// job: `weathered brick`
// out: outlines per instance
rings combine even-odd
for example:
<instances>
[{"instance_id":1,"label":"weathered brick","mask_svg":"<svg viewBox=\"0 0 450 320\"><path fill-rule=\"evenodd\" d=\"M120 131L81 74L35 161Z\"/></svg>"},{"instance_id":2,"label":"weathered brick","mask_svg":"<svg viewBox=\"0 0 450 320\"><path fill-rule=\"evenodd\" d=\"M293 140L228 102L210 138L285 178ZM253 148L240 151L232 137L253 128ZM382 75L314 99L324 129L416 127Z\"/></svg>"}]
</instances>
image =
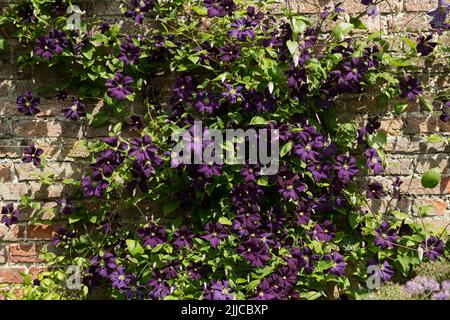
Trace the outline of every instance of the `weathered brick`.
<instances>
[{"instance_id":1,"label":"weathered brick","mask_svg":"<svg viewBox=\"0 0 450 320\"><path fill-rule=\"evenodd\" d=\"M2 224L0 224L0 243L3 242L9 242L18 241L19 239L19 230L20 228L18 224L10 226L10 228L6 227L6 225Z\"/></svg>"},{"instance_id":2,"label":"weathered brick","mask_svg":"<svg viewBox=\"0 0 450 320\"><path fill-rule=\"evenodd\" d=\"M83 135L82 127L76 123L71 123L59 121L29 120L16 120L13 124L13 134L17 136L29 138L33 137L68 137L81 138Z\"/></svg>"},{"instance_id":3,"label":"weathered brick","mask_svg":"<svg viewBox=\"0 0 450 320\"><path fill-rule=\"evenodd\" d=\"M50 173L54 174L54 179L59 180L71 177L72 178L79 178L83 169L83 164L64 162L48 162L44 169L37 168L31 163L19 163L15 164L15 168L19 181L39 180L39 177Z\"/></svg>"},{"instance_id":4,"label":"weathered brick","mask_svg":"<svg viewBox=\"0 0 450 320\"><path fill-rule=\"evenodd\" d=\"M8 163L0 163L0 182L6 182L11 181L13 177L12 172L12 164Z\"/></svg>"},{"instance_id":5,"label":"weathered brick","mask_svg":"<svg viewBox=\"0 0 450 320\"><path fill-rule=\"evenodd\" d=\"M60 183L55 183L49 186L43 185L37 182L29 182L29 187L28 191L30 195L33 199L39 199L43 200L44 199L61 198L65 194L70 194L74 191L74 187L69 185L64 185Z\"/></svg>"},{"instance_id":6,"label":"weathered brick","mask_svg":"<svg viewBox=\"0 0 450 320\"><path fill-rule=\"evenodd\" d=\"M39 256L40 251L41 247L34 244L11 244L9 247L9 263L38 263L43 261Z\"/></svg>"},{"instance_id":7,"label":"weathered brick","mask_svg":"<svg viewBox=\"0 0 450 320\"><path fill-rule=\"evenodd\" d=\"M24 239L29 240L46 240L51 239L56 229L56 226L50 225L38 224L34 224L32 225L28 225L26 229L26 233L22 232L20 236Z\"/></svg>"},{"instance_id":8,"label":"weathered brick","mask_svg":"<svg viewBox=\"0 0 450 320\"><path fill-rule=\"evenodd\" d=\"M0 245L0 265L3 264L5 264L7 260L7 253L6 246L4 245Z\"/></svg>"},{"instance_id":9,"label":"weathered brick","mask_svg":"<svg viewBox=\"0 0 450 320\"><path fill-rule=\"evenodd\" d=\"M431 206L433 207L432 212L430 212L431 215L444 216L448 215L450 212L449 208L449 204L447 200L442 198L437 197L433 197L429 198L420 197L420 198L415 199L413 205L414 209L417 211L419 207L426 206Z\"/></svg>"},{"instance_id":10,"label":"weathered brick","mask_svg":"<svg viewBox=\"0 0 450 320\"><path fill-rule=\"evenodd\" d=\"M0 283L21 283L23 279L23 277L19 273L23 273L27 270L23 267L3 267L1 268L0 269Z\"/></svg>"},{"instance_id":11,"label":"weathered brick","mask_svg":"<svg viewBox=\"0 0 450 320\"><path fill-rule=\"evenodd\" d=\"M0 199L8 201L12 200L16 200L20 199L21 196L27 194L28 186L24 183L7 182L5 183L0 183Z\"/></svg>"},{"instance_id":12,"label":"weathered brick","mask_svg":"<svg viewBox=\"0 0 450 320\"><path fill-rule=\"evenodd\" d=\"M427 12L432 10L437 7L437 1L433 0L419 0L421 1L413 0L404 0L404 6L407 11L415 12L420 11L424 12L425 11Z\"/></svg>"}]
</instances>

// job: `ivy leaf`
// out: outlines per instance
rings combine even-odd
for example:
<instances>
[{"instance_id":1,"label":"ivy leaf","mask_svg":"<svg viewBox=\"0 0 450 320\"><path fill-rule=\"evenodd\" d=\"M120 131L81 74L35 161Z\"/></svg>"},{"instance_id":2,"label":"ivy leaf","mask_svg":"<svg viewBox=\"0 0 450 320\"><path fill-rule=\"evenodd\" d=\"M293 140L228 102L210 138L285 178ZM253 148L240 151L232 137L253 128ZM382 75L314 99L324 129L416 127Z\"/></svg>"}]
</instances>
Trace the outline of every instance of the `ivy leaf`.
<instances>
[{"instance_id":1,"label":"ivy leaf","mask_svg":"<svg viewBox=\"0 0 450 320\"><path fill-rule=\"evenodd\" d=\"M333 29L332 33L335 38L339 41L341 38L342 37L349 33L354 27L353 23L341 22Z\"/></svg>"},{"instance_id":2,"label":"ivy leaf","mask_svg":"<svg viewBox=\"0 0 450 320\"><path fill-rule=\"evenodd\" d=\"M441 176L440 172L438 168L434 168L429 170L422 176L421 181L423 187L431 189L435 188L440 182L441 178Z\"/></svg>"},{"instance_id":3,"label":"ivy leaf","mask_svg":"<svg viewBox=\"0 0 450 320\"><path fill-rule=\"evenodd\" d=\"M0 50L3 50L5 47L5 39L1 38L0 39Z\"/></svg>"},{"instance_id":4,"label":"ivy leaf","mask_svg":"<svg viewBox=\"0 0 450 320\"><path fill-rule=\"evenodd\" d=\"M144 252L144 250L137 240L128 239L127 238L126 243L129 253L133 256L138 256L143 254Z\"/></svg>"}]
</instances>

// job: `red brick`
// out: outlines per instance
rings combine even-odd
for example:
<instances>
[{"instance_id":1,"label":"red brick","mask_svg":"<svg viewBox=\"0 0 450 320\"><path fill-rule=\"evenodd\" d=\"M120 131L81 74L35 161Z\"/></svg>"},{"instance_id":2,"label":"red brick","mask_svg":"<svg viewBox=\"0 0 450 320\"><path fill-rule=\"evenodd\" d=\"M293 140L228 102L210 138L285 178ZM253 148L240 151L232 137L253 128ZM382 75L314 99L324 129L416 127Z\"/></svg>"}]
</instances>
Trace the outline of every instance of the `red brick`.
<instances>
[{"instance_id":1,"label":"red brick","mask_svg":"<svg viewBox=\"0 0 450 320\"><path fill-rule=\"evenodd\" d=\"M39 259L39 254L41 247L34 244L11 244L9 247L9 262L16 263L36 263L44 261L40 257Z\"/></svg>"},{"instance_id":2,"label":"red brick","mask_svg":"<svg viewBox=\"0 0 450 320\"><path fill-rule=\"evenodd\" d=\"M40 240L51 239L56 229L56 226L50 225L38 224L34 224L32 225L28 225L26 229L26 234L22 233L21 233L20 237L29 240Z\"/></svg>"},{"instance_id":3,"label":"red brick","mask_svg":"<svg viewBox=\"0 0 450 320\"><path fill-rule=\"evenodd\" d=\"M427 206L431 205L433 208L431 213L429 214L432 215L441 216L445 216L449 214L450 210L448 210L448 202L444 199L440 198L436 198L432 197L434 198L423 198L415 199L414 202L414 210L418 210L419 207L423 206Z\"/></svg>"},{"instance_id":4,"label":"red brick","mask_svg":"<svg viewBox=\"0 0 450 320\"><path fill-rule=\"evenodd\" d=\"M2 267L4 268L0 268L0 283L20 283L23 281L23 277L19 274L22 272L23 273L27 270L23 267Z\"/></svg>"}]
</instances>

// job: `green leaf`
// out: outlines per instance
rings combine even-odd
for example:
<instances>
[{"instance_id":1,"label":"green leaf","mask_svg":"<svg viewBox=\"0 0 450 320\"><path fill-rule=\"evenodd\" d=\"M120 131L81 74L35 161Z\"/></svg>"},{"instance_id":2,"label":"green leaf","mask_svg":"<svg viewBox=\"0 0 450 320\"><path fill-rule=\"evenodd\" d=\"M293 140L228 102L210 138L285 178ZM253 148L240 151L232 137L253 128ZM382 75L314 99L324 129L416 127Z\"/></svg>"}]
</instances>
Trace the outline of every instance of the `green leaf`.
<instances>
[{"instance_id":1,"label":"green leaf","mask_svg":"<svg viewBox=\"0 0 450 320\"><path fill-rule=\"evenodd\" d=\"M220 217L218 221L223 225L232 225L232 220L231 222L228 218L224 217Z\"/></svg>"},{"instance_id":2,"label":"green leaf","mask_svg":"<svg viewBox=\"0 0 450 320\"><path fill-rule=\"evenodd\" d=\"M441 176L440 172L438 168L434 168L429 170L422 176L421 181L423 187L431 189L435 188L440 182L441 178Z\"/></svg>"},{"instance_id":3,"label":"green leaf","mask_svg":"<svg viewBox=\"0 0 450 320\"><path fill-rule=\"evenodd\" d=\"M367 28L365 24L358 18L351 17L350 21L354 26L354 28L363 30L367 30Z\"/></svg>"},{"instance_id":4,"label":"green leaf","mask_svg":"<svg viewBox=\"0 0 450 320\"><path fill-rule=\"evenodd\" d=\"M394 110L396 115L400 115L408 106L409 105L405 103L403 104L399 104L394 107Z\"/></svg>"},{"instance_id":5,"label":"green leaf","mask_svg":"<svg viewBox=\"0 0 450 320\"><path fill-rule=\"evenodd\" d=\"M321 297L322 295L318 292L314 291L310 291L306 293L300 295L301 297L302 298L308 300L315 300Z\"/></svg>"},{"instance_id":6,"label":"green leaf","mask_svg":"<svg viewBox=\"0 0 450 320\"><path fill-rule=\"evenodd\" d=\"M390 57L389 62L392 66L403 67L409 66L411 65L411 61L406 58L391 58Z\"/></svg>"},{"instance_id":7,"label":"green leaf","mask_svg":"<svg viewBox=\"0 0 450 320\"><path fill-rule=\"evenodd\" d=\"M127 247L129 252L132 256L136 256L141 255L145 252L144 250L138 241L130 239L127 239L126 242Z\"/></svg>"},{"instance_id":8,"label":"green leaf","mask_svg":"<svg viewBox=\"0 0 450 320\"><path fill-rule=\"evenodd\" d=\"M422 217L426 217L430 215L433 209L433 206L431 205L427 205L419 207L418 211L420 216Z\"/></svg>"},{"instance_id":9,"label":"green leaf","mask_svg":"<svg viewBox=\"0 0 450 320\"><path fill-rule=\"evenodd\" d=\"M293 32L297 34L303 33L306 30L307 26L307 25L304 20L300 17L292 17L291 21Z\"/></svg>"},{"instance_id":10,"label":"green leaf","mask_svg":"<svg viewBox=\"0 0 450 320\"><path fill-rule=\"evenodd\" d=\"M82 54L86 59L91 60L95 51L95 48L92 46L87 46L82 49Z\"/></svg>"},{"instance_id":11,"label":"green leaf","mask_svg":"<svg viewBox=\"0 0 450 320\"><path fill-rule=\"evenodd\" d=\"M286 43L287 46L289 51L292 54L290 55L294 55L298 50L299 46L297 42L290 40L289 39Z\"/></svg>"},{"instance_id":12,"label":"green leaf","mask_svg":"<svg viewBox=\"0 0 450 320\"><path fill-rule=\"evenodd\" d=\"M162 209L163 210L163 214L166 215L172 212L178 208L180 204L180 201L178 200L170 200L172 201L165 202Z\"/></svg>"},{"instance_id":13,"label":"green leaf","mask_svg":"<svg viewBox=\"0 0 450 320\"><path fill-rule=\"evenodd\" d=\"M250 125L266 125L270 122L269 121L260 116L256 116L252 118L250 122Z\"/></svg>"},{"instance_id":14,"label":"green leaf","mask_svg":"<svg viewBox=\"0 0 450 320\"><path fill-rule=\"evenodd\" d=\"M342 36L344 36L350 32L354 27L353 23L341 22L333 29L332 33L335 38L335 39L340 40Z\"/></svg>"},{"instance_id":15,"label":"green leaf","mask_svg":"<svg viewBox=\"0 0 450 320\"><path fill-rule=\"evenodd\" d=\"M280 151L280 157L282 157L290 152L291 148L292 149L293 144L291 141L289 142L284 145L283 146Z\"/></svg>"},{"instance_id":16,"label":"green leaf","mask_svg":"<svg viewBox=\"0 0 450 320\"><path fill-rule=\"evenodd\" d=\"M197 14L202 16L206 16L207 14L208 9L204 6L192 6L192 10L197 13Z\"/></svg>"},{"instance_id":17,"label":"green leaf","mask_svg":"<svg viewBox=\"0 0 450 320\"><path fill-rule=\"evenodd\" d=\"M433 112L433 107L432 102L423 96L420 96L420 100L424 105L430 112Z\"/></svg>"},{"instance_id":18,"label":"green leaf","mask_svg":"<svg viewBox=\"0 0 450 320\"><path fill-rule=\"evenodd\" d=\"M437 143L441 142L445 140L441 135L435 134L433 134L428 137L428 142L433 143Z\"/></svg>"},{"instance_id":19,"label":"green leaf","mask_svg":"<svg viewBox=\"0 0 450 320\"><path fill-rule=\"evenodd\" d=\"M269 184L268 178L265 176L263 176L259 178L257 182L258 185L263 186L268 186Z\"/></svg>"},{"instance_id":20,"label":"green leaf","mask_svg":"<svg viewBox=\"0 0 450 320\"><path fill-rule=\"evenodd\" d=\"M103 110L100 111L94 115L90 124L94 127L99 127L105 123L108 119L108 115L109 116L107 112Z\"/></svg>"},{"instance_id":21,"label":"green leaf","mask_svg":"<svg viewBox=\"0 0 450 320\"><path fill-rule=\"evenodd\" d=\"M3 50L5 47L5 39L4 39L0 37L0 50Z\"/></svg>"}]
</instances>

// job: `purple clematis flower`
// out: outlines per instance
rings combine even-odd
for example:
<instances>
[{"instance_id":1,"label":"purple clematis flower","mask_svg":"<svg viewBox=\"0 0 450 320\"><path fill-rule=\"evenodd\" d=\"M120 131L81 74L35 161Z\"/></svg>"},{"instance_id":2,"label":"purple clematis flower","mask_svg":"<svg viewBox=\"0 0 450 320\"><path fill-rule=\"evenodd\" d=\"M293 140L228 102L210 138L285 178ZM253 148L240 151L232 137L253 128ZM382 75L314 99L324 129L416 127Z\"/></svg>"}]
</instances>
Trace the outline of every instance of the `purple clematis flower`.
<instances>
[{"instance_id":1,"label":"purple clematis flower","mask_svg":"<svg viewBox=\"0 0 450 320\"><path fill-rule=\"evenodd\" d=\"M241 243L237 249L237 253L242 257L254 267L262 267L269 261L270 257L269 250L267 244L263 240L255 238L251 238L246 241Z\"/></svg>"},{"instance_id":2,"label":"purple clematis flower","mask_svg":"<svg viewBox=\"0 0 450 320\"><path fill-rule=\"evenodd\" d=\"M51 243L54 245L59 245L64 247L67 248L71 245L72 239L75 238L76 234L74 231L70 231L63 227L58 226L56 230L56 234L53 237Z\"/></svg>"},{"instance_id":3,"label":"purple clematis flower","mask_svg":"<svg viewBox=\"0 0 450 320\"><path fill-rule=\"evenodd\" d=\"M431 35L425 36L419 36L417 40L417 52L418 52L423 56L427 56L432 53L437 44L436 42L432 42L433 35L429 34Z\"/></svg>"},{"instance_id":4,"label":"purple clematis flower","mask_svg":"<svg viewBox=\"0 0 450 320\"><path fill-rule=\"evenodd\" d=\"M155 299L162 299L171 293L174 288L169 286L166 275L159 270L157 269L152 271L152 278L148 283L152 288L152 289L149 294L150 298Z\"/></svg>"},{"instance_id":5,"label":"purple clematis flower","mask_svg":"<svg viewBox=\"0 0 450 320\"><path fill-rule=\"evenodd\" d=\"M205 275L207 271L203 263L199 262L193 262L191 261L189 265L186 269L186 270L188 274L193 280L198 281Z\"/></svg>"},{"instance_id":6,"label":"purple clematis flower","mask_svg":"<svg viewBox=\"0 0 450 320\"><path fill-rule=\"evenodd\" d=\"M154 249L157 245L165 243L167 240L167 234L166 230L163 226L159 226L153 223L149 223L145 228L141 228L137 230L137 234L144 240L144 246L149 246Z\"/></svg>"},{"instance_id":7,"label":"purple clematis flower","mask_svg":"<svg viewBox=\"0 0 450 320\"><path fill-rule=\"evenodd\" d=\"M224 83L224 87L226 88L226 91L222 93L222 96L228 100L231 104L233 104L237 103L238 98L243 99L243 96L241 92L243 89L243 87L242 86L238 86L235 88L231 85L228 83Z\"/></svg>"},{"instance_id":8,"label":"purple clematis flower","mask_svg":"<svg viewBox=\"0 0 450 320\"><path fill-rule=\"evenodd\" d=\"M20 212L18 208L16 210L14 207L13 203L9 203L9 204L4 205L1 210L2 218L1 216L0 222L5 224L8 228L12 225L17 224L20 216Z\"/></svg>"},{"instance_id":9,"label":"purple clematis flower","mask_svg":"<svg viewBox=\"0 0 450 320\"><path fill-rule=\"evenodd\" d=\"M116 72L112 79L107 80L106 85L107 89L107 93L109 97L114 98L118 100L124 100L128 95L132 94L133 90L130 85L135 81L129 76L124 76L121 72Z\"/></svg>"},{"instance_id":10,"label":"purple clematis flower","mask_svg":"<svg viewBox=\"0 0 450 320\"><path fill-rule=\"evenodd\" d=\"M90 197L95 196L100 198L103 196L103 192L109 187L109 183L105 180L100 178L98 179L92 179L89 177L83 177L81 181L81 185L83 189L84 196L86 197Z\"/></svg>"},{"instance_id":11,"label":"purple clematis flower","mask_svg":"<svg viewBox=\"0 0 450 320\"><path fill-rule=\"evenodd\" d=\"M286 167L282 167L279 172L276 178L276 182L278 186L278 191L283 197L286 200L292 199L292 200L296 201L300 199L301 194L305 192L307 188L306 184L303 183L298 175L293 173L291 170Z\"/></svg>"},{"instance_id":12,"label":"purple clematis flower","mask_svg":"<svg viewBox=\"0 0 450 320\"><path fill-rule=\"evenodd\" d=\"M312 231L308 231L309 235L313 238L312 239L320 241L329 242L333 239L336 233L336 228L330 221L326 220L321 224L315 224Z\"/></svg>"},{"instance_id":13,"label":"purple clematis flower","mask_svg":"<svg viewBox=\"0 0 450 320\"><path fill-rule=\"evenodd\" d=\"M227 281L223 281L213 280L206 286L205 284L204 293L204 299L207 300L234 300L236 296L232 294L232 290L229 286L229 282Z\"/></svg>"},{"instance_id":14,"label":"purple clematis flower","mask_svg":"<svg viewBox=\"0 0 450 320\"><path fill-rule=\"evenodd\" d=\"M374 244L377 246L381 247L382 249L393 248L397 240L397 229L392 228L391 229L389 223L387 221L383 221L380 225L379 227L375 228L375 233L376 235L374 240Z\"/></svg>"},{"instance_id":15,"label":"purple clematis flower","mask_svg":"<svg viewBox=\"0 0 450 320\"><path fill-rule=\"evenodd\" d=\"M106 252L102 254L104 255L97 255L93 257L90 261L91 264L93 268L95 268L96 273L101 276L105 278L117 268L116 259L116 258L113 254L109 252Z\"/></svg>"},{"instance_id":16,"label":"purple clematis flower","mask_svg":"<svg viewBox=\"0 0 450 320\"><path fill-rule=\"evenodd\" d=\"M142 51L142 49L135 44L130 37L129 39L128 39L120 45L119 49L120 51L118 56L118 60L122 61L126 67L127 66L133 64L138 64L139 62L140 55Z\"/></svg>"},{"instance_id":17,"label":"purple clematis flower","mask_svg":"<svg viewBox=\"0 0 450 320\"><path fill-rule=\"evenodd\" d=\"M395 270L393 266L389 264L390 263L386 260L381 264L379 263L378 258L375 257L374 259L370 260L369 259L368 266L378 266L379 274L380 277L383 282L387 282L391 280L395 273Z\"/></svg>"},{"instance_id":18,"label":"purple clematis flower","mask_svg":"<svg viewBox=\"0 0 450 320\"><path fill-rule=\"evenodd\" d=\"M23 114L26 115L33 115L37 114L41 111L38 107L40 103L40 98L38 97L33 97L33 94L29 91L28 91L16 99L17 107L18 111Z\"/></svg>"},{"instance_id":19,"label":"purple clematis flower","mask_svg":"<svg viewBox=\"0 0 450 320\"><path fill-rule=\"evenodd\" d=\"M150 160L158 165L161 164L162 160L156 153L158 151L158 147L153 144L152 139L149 135L144 135L143 137L137 138L132 138L130 145L129 156L135 157L136 160L141 161Z\"/></svg>"},{"instance_id":20,"label":"purple clematis flower","mask_svg":"<svg viewBox=\"0 0 450 320\"><path fill-rule=\"evenodd\" d=\"M253 38L255 34L255 33L251 26L251 21L245 18L241 18L243 19L235 19L231 25L232 29L227 32L227 36L230 37L236 37L239 41L244 41L248 38Z\"/></svg>"},{"instance_id":21,"label":"purple clematis flower","mask_svg":"<svg viewBox=\"0 0 450 320\"><path fill-rule=\"evenodd\" d=\"M211 245L213 248L217 248L221 240L228 237L228 234L223 226L220 222L212 223L210 222L206 224L205 229L207 233L204 235L200 237L203 239L209 241Z\"/></svg>"},{"instance_id":22,"label":"purple clematis flower","mask_svg":"<svg viewBox=\"0 0 450 320\"><path fill-rule=\"evenodd\" d=\"M424 256L426 256L429 260L434 261L439 257L444 255L444 250L445 244L443 240L436 237L437 236L431 235L427 240L422 242L421 245L424 251Z\"/></svg>"},{"instance_id":23,"label":"purple clematis flower","mask_svg":"<svg viewBox=\"0 0 450 320\"><path fill-rule=\"evenodd\" d=\"M39 167L41 164L41 160L40 156L44 153L43 149L37 148L36 149L35 145L30 145L32 146L26 147L24 148L23 152L24 156L22 160L24 163L28 163L33 162L34 166Z\"/></svg>"},{"instance_id":24,"label":"purple clematis flower","mask_svg":"<svg viewBox=\"0 0 450 320\"><path fill-rule=\"evenodd\" d=\"M365 154L367 158L367 166L371 169L372 169L375 175L377 175L383 171L384 169L382 163L382 161L378 155L378 153L376 149L372 148L368 148L365 152Z\"/></svg>"},{"instance_id":25,"label":"purple clematis flower","mask_svg":"<svg viewBox=\"0 0 450 320\"><path fill-rule=\"evenodd\" d=\"M401 80L399 84L400 90L400 96L409 100L412 101L418 96L421 94L422 90L421 84L419 79L411 77L412 76L406 76L405 78Z\"/></svg>"},{"instance_id":26,"label":"purple clematis flower","mask_svg":"<svg viewBox=\"0 0 450 320\"><path fill-rule=\"evenodd\" d=\"M356 164L355 158L352 156L338 155L336 158L337 162L336 162L334 167L337 173L337 175L341 183L344 184L348 183L358 172L359 170Z\"/></svg>"},{"instance_id":27,"label":"purple clematis flower","mask_svg":"<svg viewBox=\"0 0 450 320\"><path fill-rule=\"evenodd\" d=\"M449 115L450 107L450 101L449 101L443 106L442 110L442 114L440 116L440 120L447 123L450 119L450 113Z\"/></svg>"},{"instance_id":28,"label":"purple clematis flower","mask_svg":"<svg viewBox=\"0 0 450 320\"><path fill-rule=\"evenodd\" d=\"M59 214L62 215L68 215L72 213L74 208L74 204L72 200L70 199L59 199L56 201L59 206L61 206L61 208L59 210Z\"/></svg>"},{"instance_id":29,"label":"purple clematis flower","mask_svg":"<svg viewBox=\"0 0 450 320\"><path fill-rule=\"evenodd\" d=\"M36 21L37 17L34 14L34 6L30 3L24 2L20 8L18 12L19 17L22 19L21 23L26 24Z\"/></svg>"},{"instance_id":30,"label":"purple clematis flower","mask_svg":"<svg viewBox=\"0 0 450 320\"><path fill-rule=\"evenodd\" d=\"M344 275L345 271L346 264L344 260L344 258L339 252L335 251L330 254L325 255L324 258L326 260L332 260L333 263L332 267L327 270L329 273L337 276L341 276Z\"/></svg>"},{"instance_id":31,"label":"purple clematis flower","mask_svg":"<svg viewBox=\"0 0 450 320\"><path fill-rule=\"evenodd\" d=\"M220 59L221 61L226 62L231 62L237 60L242 57L241 56L241 46L237 44L228 43L221 47L220 50L221 54Z\"/></svg>"},{"instance_id":32,"label":"purple clematis flower","mask_svg":"<svg viewBox=\"0 0 450 320\"><path fill-rule=\"evenodd\" d=\"M316 163L312 162L307 166L307 169L312 175L315 182L317 182L323 179L326 179L330 176L328 176L331 165L329 162L320 162Z\"/></svg>"},{"instance_id":33,"label":"purple clematis flower","mask_svg":"<svg viewBox=\"0 0 450 320\"><path fill-rule=\"evenodd\" d=\"M181 250L186 246L191 247L193 238L195 237L195 234L190 231L187 227L186 225L182 225L176 232L175 230L173 237L172 244L177 246L179 250Z\"/></svg>"},{"instance_id":34,"label":"purple clematis flower","mask_svg":"<svg viewBox=\"0 0 450 320\"><path fill-rule=\"evenodd\" d=\"M236 6L233 0L204 0L203 2L205 7L208 9L207 13L209 18L210 17L223 17L227 15L231 16L234 10L236 10Z\"/></svg>"},{"instance_id":35,"label":"purple clematis flower","mask_svg":"<svg viewBox=\"0 0 450 320\"><path fill-rule=\"evenodd\" d=\"M379 199L383 197L384 195L384 191L383 187L380 183L376 182L369 184L368 187L366 194L367 198L372 199Z\"/></svg>"},{"instance_id":36,"label":"purple clematis flower","mask_svg":"<svg viewBox=\"0 0 450 320\"><path fill-rule=\"evenodd\" d=\"M450 11L450 4L448 4L443 0L438 0L438 5L436 9L427 13L432 19L429 24L433 27L439 27L445 23L448 15Z\"/></svg>"},{"instance_id":37,"label":"purple clematis flower","mask_svg":"<svg viewBox=\"0 0 450 320\"><path fill-rule=\"evenodd\" d=\"M63 109L62 111L67 119L70 119L74 121L77 121L82 117L86 116L86 105L82 101L78 99L72 98L72 104L69 106Z\"/></svg>"},{"instance_id":38,"label":"purple clematis flower","mask_svg":"<svg viewBox=\"0 0 450 320\"><path fill-rule=\"evenodd\" d=\"M134 19L135 23L138 24L142 24L144 16L144 14L150 11L155 5L155 0L131 0L129 5L130 9L124 13L125 17L135 18Z\"/></svg>"}]
</instances>

